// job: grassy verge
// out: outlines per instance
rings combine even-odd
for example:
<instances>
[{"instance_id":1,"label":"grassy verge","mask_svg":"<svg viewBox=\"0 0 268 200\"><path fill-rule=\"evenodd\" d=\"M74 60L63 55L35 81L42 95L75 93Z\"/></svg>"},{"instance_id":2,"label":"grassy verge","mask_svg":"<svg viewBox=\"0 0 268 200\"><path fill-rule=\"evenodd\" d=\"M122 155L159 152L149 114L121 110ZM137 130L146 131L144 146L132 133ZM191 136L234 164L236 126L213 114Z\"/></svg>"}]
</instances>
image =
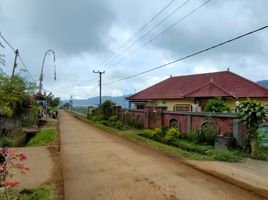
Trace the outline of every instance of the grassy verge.
<instances>
[{"instance_id":1,"label":"grassy verge","mask_svg":"<svg viewBox=\"0 0 268 200\"><path fill-rule=\"evenodd\" d=\"M188 141L184 140L176 140L172 146L161 143L145 137L141 136L142 131L133 129L129 130L121 131L117 129L103 125L96 120L90 120L81 115L72 113L72 115L78 119L95 126L99 128L126 138L130 139L130 140L145 144L153 148L172 155L182 158L186 158L198 160L217 160L231 162L238 162L243 159L243 155L241 152L232 150L224 149L215 149L209 146L200 145L194 144Z\"/></svg>"},{"instance_id":2,"label":"grassy verge","mask_svg":"<svg viewBox=\"0 0 268 200\"><path fill-rule=\"evenodd\" d=\"M41 146L46 145L52 142L56 137L56 129L44 129L42 130L36 134L36 136L31 139L28 143L27 146Z\"/></svg>"},{"instance_id":3,"label":"grassy verge","mask_svg":"<svg viewBox=\"0 0 268 200\"><path fill-rule=\"evenodd\" d=\"M51 184L45 184L30 190L26 189L20 190L14 189L10 190L10 199L30 200L54 200L55 198L55 187Z\"/></svg>"}]
</instances>

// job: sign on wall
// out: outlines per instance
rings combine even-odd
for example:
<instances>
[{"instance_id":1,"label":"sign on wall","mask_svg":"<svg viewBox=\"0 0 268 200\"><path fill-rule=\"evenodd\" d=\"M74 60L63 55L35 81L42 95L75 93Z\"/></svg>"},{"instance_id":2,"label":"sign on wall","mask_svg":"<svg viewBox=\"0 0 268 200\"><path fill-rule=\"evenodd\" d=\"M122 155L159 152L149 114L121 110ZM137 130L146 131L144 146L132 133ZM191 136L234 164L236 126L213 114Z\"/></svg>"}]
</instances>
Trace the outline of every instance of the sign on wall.
<instances>
[{"instance_id":1,"label":"sign on wall","mask_svg":"<svg viewBox=\"0 0 268 200\"><path fill-rule=\"evenodd\" d=\"M259 142L260 146L267 147L268 147L268 125L262 125L264 126L260 126L257 131L258 133Z\"/></svg>"}]
</instances>

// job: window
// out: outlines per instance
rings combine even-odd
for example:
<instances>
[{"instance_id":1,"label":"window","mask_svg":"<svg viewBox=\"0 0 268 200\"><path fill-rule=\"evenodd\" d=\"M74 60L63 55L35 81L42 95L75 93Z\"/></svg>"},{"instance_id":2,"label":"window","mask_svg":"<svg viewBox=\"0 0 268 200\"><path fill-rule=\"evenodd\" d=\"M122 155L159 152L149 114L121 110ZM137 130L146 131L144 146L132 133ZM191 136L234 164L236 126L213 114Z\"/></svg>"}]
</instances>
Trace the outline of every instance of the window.
<instances>
[{"instance_id":1,"label":"window","mask_svg":"<svg viewBox=\"0 0 268 200\"><path fill-rule=\"evenodd\" d=\"M144 105L137 105L137 109L144 109Z\"/></svg>"},{"instance_id":2,"label":"window","mask_svg":"<svg viewBox=\"0 0 268 200\"><path fill-rule=\"evenodd\" d=\"M191 105L189 104L178 104L174 105L174 111L179 111L190 112L191 110Z\"/></svg>"}]
</instances>

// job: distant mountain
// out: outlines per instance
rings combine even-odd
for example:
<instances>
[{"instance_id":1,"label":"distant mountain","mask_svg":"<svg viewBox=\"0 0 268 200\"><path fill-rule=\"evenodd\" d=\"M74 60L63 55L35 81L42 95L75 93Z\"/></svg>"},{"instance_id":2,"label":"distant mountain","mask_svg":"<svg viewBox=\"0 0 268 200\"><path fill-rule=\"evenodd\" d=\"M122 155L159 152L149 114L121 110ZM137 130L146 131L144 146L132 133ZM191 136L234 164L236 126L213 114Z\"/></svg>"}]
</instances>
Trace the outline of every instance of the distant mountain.
<instances>
[{"instance_id":1,"label":"distant mountain","mask_svg":"<svg viewBox=\"0 0 268 200\"><path fill-rule=\"evenodd\" d=\"M268 88L268 80L260 80L262 81L257 81L258 84L264 87Z\"/></svg>"},{"instance_id":2,"label":"distant mountain","mask_svg":"<svg viewBox=\"0 0 268 200\"><path fill-rule=\"evenodd\" d=\"M106 100L110 100L114 103L121 106L123 108L128 108L128 102L125 98L130 95L123 95L125 96L120 96L116 97L112 96L102 96L102 102L104 102ZM83 106L98 105L99 103L99 97L91 97L93 98L83 99L73 99L73 106ZM70 100L65 100L62 102L70 102Z\"/></svg>"}]
</instances>

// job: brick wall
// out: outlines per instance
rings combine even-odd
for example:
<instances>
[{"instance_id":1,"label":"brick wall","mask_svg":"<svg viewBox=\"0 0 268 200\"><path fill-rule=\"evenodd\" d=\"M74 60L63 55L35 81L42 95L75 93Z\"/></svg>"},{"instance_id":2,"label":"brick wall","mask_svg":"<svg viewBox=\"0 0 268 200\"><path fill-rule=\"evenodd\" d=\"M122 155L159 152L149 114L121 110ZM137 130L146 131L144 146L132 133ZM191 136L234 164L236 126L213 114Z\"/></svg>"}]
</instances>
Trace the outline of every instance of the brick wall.
<instances>
[{"instance_id":1,"label":"brick wall","mask_svg":"<svg viewBox=\"0 0 268 200\"><path fill-rule=\"evenodd\" d=\"M242 144L242 141L245 135L245 128L238 122L238 118L237 114L233 113L219 113L197 112L179 112L155 110L153 107L147 107L143 110L136 110L118 109L118 118L126 123L126 118L130 117L135 121L139 116L142 120L144 129L151 128L157 128L169 126L171 122L177 122L178 128L181 133L186 133L190 130L194 129L199 128L207 117L209 116L212 118L213 122L218 128L218 134L229 136L233 135L237 140L239 144Z\"/></svg>"}]
</instances>

